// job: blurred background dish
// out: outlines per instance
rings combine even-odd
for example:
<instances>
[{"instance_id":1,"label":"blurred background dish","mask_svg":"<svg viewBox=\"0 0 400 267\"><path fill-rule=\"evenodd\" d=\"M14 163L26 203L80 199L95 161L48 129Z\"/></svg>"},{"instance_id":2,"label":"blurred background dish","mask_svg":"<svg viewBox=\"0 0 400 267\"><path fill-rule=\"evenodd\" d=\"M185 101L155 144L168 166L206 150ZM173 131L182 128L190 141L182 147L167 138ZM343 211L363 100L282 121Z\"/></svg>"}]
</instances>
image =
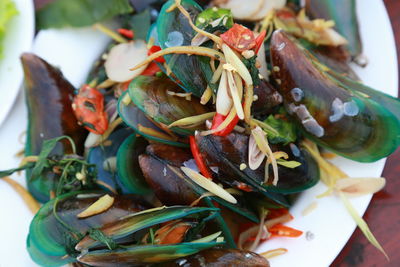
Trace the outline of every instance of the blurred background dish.
<instances>
[{"instance_id":1,"label":"blurred background dish","mask_svg":"<svg viewBox=\"0 0 400 267\"><path fill-rule=\"evenodd\" d=\"M34 8L32 0L13 0L19 13L12 18L6 26L7 30L3 42L3 57L0 61L0 125L2 124L11 108L12 108L19 91L23 78L23 73L19 57L22 52L30 51L34 35L35 28L34 25Z\"/></svg>"}]
</instances>

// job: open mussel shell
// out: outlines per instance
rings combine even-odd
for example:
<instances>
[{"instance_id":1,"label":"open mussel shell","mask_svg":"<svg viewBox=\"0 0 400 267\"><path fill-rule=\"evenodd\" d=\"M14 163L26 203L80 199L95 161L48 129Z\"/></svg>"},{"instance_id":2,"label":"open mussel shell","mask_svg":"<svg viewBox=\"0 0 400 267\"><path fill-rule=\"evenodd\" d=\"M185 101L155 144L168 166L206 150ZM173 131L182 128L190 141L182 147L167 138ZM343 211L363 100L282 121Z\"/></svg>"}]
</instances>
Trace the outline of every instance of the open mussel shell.
<instances>
[{"instance_id":1,"label":"open mussel shell","mask_svg":"<svg viewBox=\"0 0 400 267\"><path fill-rule=\"evenodd\" d=\"M257 115L270 114L276 106L280 105L283 101L282 97L278 91L267 81L263 79L261 79L259 84L254 87L254 93L257 97L257 100L252 103L252 114Z\"/></svg>"},{"instance_id":2,"label":"open mussel shell","mask_svg":"<svg viewBox=\"0 0 400 267\"><path fill-rule=\"evenodd\" d=\"M67 81L59 70L49 64L45 61L34 54L24 53L21 57L25 78L25 86L26 102L28 110L28 122L27 139L25 149L25 156L35 155L39 155L44 141L50 139L66 135L71 137L74 141L78 149L77 154L83 155L83 146L87 132L83 127L79 126L72 109L72 101L74 94L74 87ZM30 171L26 171L27 183L29 190L36 199L42 202L47 201L55 183L58 178L54 173L49 173L39 179L30 180ZM50 155L62 155L73 152L70 144L66 141L61 141L54 149Z\"/></svg>"},{"instance_id":3,"label":"open mussel shell","mask_svg":"<svg viewBox=\"0 0 400 267\"><path fill-rule=\"evenodd\" d=\"M264 184L265 174L265 164L262 164L258 169L253 170L248 167L240 171L240 165L243 163L247 164L248 160L248 152L249 136L237 133L232 133L225 137L211 135L207 136L196 135L196 140L203 157L206 161L208 166L212 167L216 172L217 177L224 183L234 186L241 182L251 187L254 191L262 194L273 201L281 205L288 206L289 204L286 199L282 194L288 194L301 192L315 185L319 180L319 169L317 164L307 151L300 149L293 143L289 146L271 145L272 152L281 151L286 152L291 160L297 161L301 163L300 167L292 168L278 165L279 180L277 185ZM271 178L273 175L271 169L269 171Z\"/></svg>"},{"instance_id":4,"label":"open mussel shell","mask_svg":"<svg viewBox=\"0 0 400 267\"><path fill-rule=\"evenodd\" d=\"M151 121L150 121L142 111L130 101L127 105L123 100L130 96L128 91L127 91L120 96L118 103L118 108L117 106L119 116L121 117L123 121L137 133L147 139L156 142L168 144L173 146L184 147L188 147L188 144L180 142L171 138L166 139L164 138L158 137L145 133L140 130L140 125L141 126L160 132L164 133L166 135L164 132Z\"/></svg>"},{"instance_id":5,"label":"open mussel shell","mask_svg":"<svg viewBox=\"0 0 400 267\"><path fill-rule=\"evenodd\" d=\"M322 18L328 20L333 20L335 23L335 28L339 33L345 37L348 42L347 46L352 56L356 57L362 53L362 45L360 37L358 21L356 11L356 0L306 0L306 10L307 14L314 18Z\"/></svg>"},{"instance_id":6,"label":"open mussel shell","mask_svg":"<svg viewBox=\"0 0 400 267\"><path fill-rule=\"evenodd\" d=\"M117 240L123 238L141 230L166 222L179 219L195 219L199 220L201 219L210 220L214 218L219 211L218 209L197 207L177 206L167 207L162 207L156 208L137 213L133 213L129 215L117 218L112 223L106 224L102 227L100 229L105 235L114 240ZM77 244L75 248L80 251L92 248L100 244L100 242L87 235Z\"/></svg>"},{"instance_id":7,"label":"open mussel shell","mask_svg":"<svg viewBox=\"0 0 400 267\"><path fill-rule=\"evenodd\" d=\"M164 125L168 125L180 119L201 114L208 112L204 105L200 104L198 99L192 98L190 100L172 94L175 93L180 93L180 88L167 77L143 76L139 76L132 81L129 86L129 95L135 105L149 117L156 122ZM194 130L201 129L201 127L197 128L184 128L172 127L171 130L182 135L188 135L193 134Z\"/></svg>"},{"instance_id":8,"label":"open mussel shell","mask_svg":"<svg viewBox=\"0 0 400 267\"><path fill-rule=\"evenodd\" d=\"M211 80L212 73L208 58L194 55L173 54L173 55L165 55L166 63L174 75L181 83L180 84L185 91L192 93L199 98L207 87L207 81ZM170 12L166 12L171 6L175 4L175 0L170 0L164 4L157 21L157 26L158 38L161 48L165 49L165 48L177 46L190 46L192 40L196 33L191 27L187 19L177 8ZM197 16L203 9L193 0L184 0L180 4L190 13L193 22Z\"/></svg>"},{"instance_id":9,"label":"open mussel shell","mask_svg":"<svg viewBox=\"0 0 400 267\"><path fill-rule=\"evenodd\" d=\"M117 154L117 160L116 164L117 170L118 180L123 190L129 193L140 194L147 194L151 192L151 191L144 179L143 174L139 165L139 155L143 154L145 150L148 143L144 138L136 135L137 134L133 134L126 138L119 148Z\"/></svg>"},{"instance_id":10,"label":"open mussel shell","mask_svg":"<svg viewBox=\"0 0 400 267\"><path fill-rule=\"evenodd\" d=\"M95 164L98 175L97 176L97 180L100 181L108 186L103 188L105 190L110 190L110 188L117 191L121 188L124 193L133 193L121 186L120 181L117 170L117 153L125 139L129 137L133 132L133 130L129 128L122 128L113 132L106 141L102 145L91 148L88 155L87 160L90 164Z\"/></svg>"},{"instance_id":11,"label":"open mussel shell","mask_svg":"<svg viewBox=\"0 0 400 267\"><path fill-rule=\"evenodd\" d=\"M267 259L253 252L244 250L232 249L217 249L213 249L205 250L191 256L171 262L165 263L161 266L166 267L176 267L183 266L187 267L208 266L230 266L253 267L270 267L269 263Z\"/></svg>"},{"instance_id":12,"label":"open mussel shell","mask_svg":"<svg viewBox=\"0 0 400 267\"><path fill-rule=\"evenodd\" d=\"M102 192L92 192L74 192L59 196L43 205L31 222L27 242L27 249L32 259L38 264L42 266L61 266L75 261L75 256L79 254L73 247L80 241L78 235L85 235L90 228L98 228L104 225L112 222L117 218L124 216L152 207L142 201L131 195L119 196L114 196L114 201L112 206L107 210L100 214L78 220L77 215L83 211L93 203L100 197L106 193Z\"/></svg>"},{"instance_id":13,"label":"open mussel shell","mask_svg":"<svg viewBox=\"0 0 400 267\"><path fill-rule=\"evenodd\" d=\"M319 69L289 37L283 31L277 31L272 35L271 48L271 58L273 65L280 70L273 73L275 78L281 83L279 90L283 97L286 109L292 116L308 138L320 145L338 154L353 160L364 162L372 162L388 156L400 145L400 121L392 112L381 103L342 87Z\"/></svg>"}]
</instances>

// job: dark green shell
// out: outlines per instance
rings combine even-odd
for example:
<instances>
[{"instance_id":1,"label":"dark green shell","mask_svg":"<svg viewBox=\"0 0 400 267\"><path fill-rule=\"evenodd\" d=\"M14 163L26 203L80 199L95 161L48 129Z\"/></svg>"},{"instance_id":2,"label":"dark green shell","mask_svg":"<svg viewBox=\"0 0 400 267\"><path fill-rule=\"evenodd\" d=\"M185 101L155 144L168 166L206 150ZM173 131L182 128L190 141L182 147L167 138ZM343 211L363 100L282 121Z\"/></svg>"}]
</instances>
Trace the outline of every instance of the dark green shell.
<instances>
[{"instance_id":1,"label":"dark green shell","mask_svg":"<svg viewBox=\"0 0 400 267\"><path fill-rule=\"evenodd\" d=\"M306 136L318 144L342 156L361 162L373 162L389 155L400 145L400 121L392 108L386 108L385 101L381 101L376 97L367 97L361 93L356 93L360 88L347 89L320 70L285 33L278 31L272 35L271 50L271 58L274 66L278 67L280 71L274 72L275 79L281 82L279 90L283 97L286 109L292 116ZM392 98L391 102L396 102Z\"/></svg>"},{"instance_id":2,"label":"dark green shell","mask_svg":"<svg viewBox=\"0 0 400 267\"><path fill-rule=\"evenodd\" d=\"M23 68L25 77L25 89L26 101L28 112L28 122L27 139L25 149L25 156L35 155L39 155L44 141L50 139L66 135L71 137L74 141L78 150L78 154L82 155L85 140L87 132L83 127L79 126L72 109L72 101L74 94L74 87L65 79L60 71L42 59L33 54L24 53L21 58ZM54 190L54 186L57 184L58 176L50 172L34 181L30 180L30 171L26 171L26 175L28 188L34 197L41 202L46 202L49 198L50 191ZM63 141L56 146L51 155L62 155L72 152L71 147L67 141Z\"/></svg>"}]
</instances>

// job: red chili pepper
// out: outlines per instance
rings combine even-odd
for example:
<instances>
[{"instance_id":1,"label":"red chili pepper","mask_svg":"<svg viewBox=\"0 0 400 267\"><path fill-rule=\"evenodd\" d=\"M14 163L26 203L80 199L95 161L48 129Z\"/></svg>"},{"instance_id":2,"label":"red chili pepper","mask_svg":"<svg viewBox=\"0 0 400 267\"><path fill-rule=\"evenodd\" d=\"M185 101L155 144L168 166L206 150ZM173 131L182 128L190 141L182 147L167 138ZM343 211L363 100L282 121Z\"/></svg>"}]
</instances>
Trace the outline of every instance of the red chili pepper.
<instances>
[{"instance_id":1,"label":"red chili pepper","mask_svg":"<svg viewBox=\"0 0 400 267\"><path fill-rule=\"evenodd\" d=\"M215 133L214 134L214 135L219 136L226 136L231 133L239 121L239 120L238 116L235 116L231 123L229 123L227 127L224 129ZM221 115L223 114L216 113L216 115L214 116L211 129L215 129L225 120L227 116Z\"/></svg>"},{"instance_id":2,"label":"red chili pepper","mask_svg":"<svg viewBox=\"0 0 400 267\"><path fill-rule=\"evenodd\" d=\"M256 37L255 41L256 43L255 50L255 54L258 54L258 52L260 48L264 41L266 34L266 30L264 30Z\"/></svg>"},{"instance_id":3,"label":"red chili pepper","mask_svg":"<svg viewBox=\"0 0 400 267\"><path fill-rule=\"evenodd\" d=\"M247 192L251 192L253 191L251 187L244 183L239 183L237 186L237 188L243 191Z\"/></svg>"},{"instance_id":4,"label":"red chili pepper","mask_svg":"<svg viewBox=\"0 0 400 267\"><path fill-rule=\"evenodd\" d=\"M276 237L274 236L283 237L298 237L302 235L303 233L303 231L298 230L281 224L277 224L268 229L268 230L271 234L271 237Z\"/></svg>"},{"instance_id":5,"label":"red chili pepper","mask_svg":"<svg viewBox=\"0 0 400 267\"><path fill-rule=\"evenodd\" d=\"M104 96L97 90L85 84L79 91L79 92L74 98L72 107L76 117L81 124L88 130L96 134L103 134L107 130L108 126L108 121L107 114L104 109Z\"/></svg>"},{"instance_id":6,"label":"red chili pepper","mask_svg":"<svg viewBox=\"0 0 400 267\"><path fill-rule=\"evenodd\" d=\"M141 74L141 75L148 76L153 76L157 73L161 71L161 70L158 65L154 62L151 62L147 67Z\"/></svg>"},{"instance_id":7,"label":"red chili pepper","mask_svg":"<svg viewBox=\"0 0 400 267\"><path fill-rule=\"evenodd\" d=\"M156 46L154 45L149 49L147 54L150 55L157 52L161 50L161 47L160 46ZM154 60L160 63L164 63L165 61L166 60L162 57L159 57Z\"/></svg>"},{"instance_id":8,"label":"red chili pepper","mask_svg":"<svg viewBox=\"0 0 400 267\"><path fill-rule=\"evenodd\" d=\"M280 9L282 10L277 10L276 16L283 19L292 19L296 17L295 13L286 9Z\"/></svg>"},{"instance_id":9,"label":"red chili pepper","mask_svg":"<svg viewBox=\"0 0 400 267\"><path fill-rule=\"evenodd\" d=\"M232 28L229 29L229 30L222 34L220 36L224 43L225 43L233 49L242 52L246 50L249 50L254 48L256 44L254 34L251 30L239 24L235 23Z\"/></svg>"},{"instance_id":10,"label":"red chili pepper","mask_svg":"<svg viewBox=\"0 0 400 267\"><path fill-rule=\"evenodd\" d=\"M131 30L126 29L122 28L120 28L116 31L118 31L118 33L130 39L133 39L134 35L134 32Z\"/></svg>"},{"instance_id":11,"label":"red chili pepper","mask_svg":"<svg viewBox=\"0 0 400 267\"><path fill-rule=\"evenodd\" d=\"M209 179L212 179L212 176L208 168L205 163L203 158L200 152L198 147L194 136L190 136L189 138L191 151L197 165L202 175Z\"/></svg>"}]
</instances>

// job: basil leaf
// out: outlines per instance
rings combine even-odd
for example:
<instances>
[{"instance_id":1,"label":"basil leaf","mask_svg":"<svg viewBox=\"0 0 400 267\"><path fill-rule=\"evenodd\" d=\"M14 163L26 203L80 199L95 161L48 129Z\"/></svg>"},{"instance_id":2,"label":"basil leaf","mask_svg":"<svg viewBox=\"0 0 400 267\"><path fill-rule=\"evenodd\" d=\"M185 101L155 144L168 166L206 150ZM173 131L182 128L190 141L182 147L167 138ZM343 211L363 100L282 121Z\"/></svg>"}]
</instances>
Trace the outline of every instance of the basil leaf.
<instances>
[{"instance_id":1,"label":"basil leaf","mask_svg":"<svg viewBox=\"0 0 400 267\"><path fill-rule=\"evenodd\" d=\"M286 144L296 141L297 138L296 129L295 125L292 123L279 118L275 118L272 114L263 122L265 123L271 127L276 130L277 134L273 133L272 132L268 134L268 140L273 144L281 143Z\"/></svg>"},{"instance_id":2,"label":"basil leaf","mask_svg":"<svg viewBox=\"0 0 400 267\"><path fill-rule=\"evenodd\" d=\"M57 0L46 5L36 12L36 25L38 29L72 27L80 27L87 26L110 19L117 15L129 13L133 11L133 9L130 5L128 0L112 0L114 1L106 0Z\"/></svg>"},{"instance_id":3,"label":"basil leaf","mask_svg":"<svg viewBox=\"0 0 400 267\"><path fill-rule=\"evenodd\" d=\"M258 68L256 66L257 55L254 55L254 56L248 59L244 58L242 60L244 64L249 71L253 81L253 84L256 86L260 83L259 72Z\"/></svg>"},{"instance_id":4,"label":"basil leaf","mask_svg":"<svg viewBox=\"0 0 400 267\"><path fill-rule=\"evenodd\" d=\"M0 172L0 178L2 178L8 176L9 176L14 173L20 171L30 168L31 168L36 164L33 162L31 162L19 167L7 170L1 171Z\"/></svg>"},{"instance_id":5,"label":"basil leaf","mask_svg":"<svg viewBox=\"0 0 400 267\"><path fill-rule=\"evenodd\" d=\"M118 246L116 242L111 238L105 235L100 229L92 228L89 231L89 235L91 238L104 244L111 250L113 250L117 248Z\"/></svg>"},{"instance_id":6,"label":"basil leaf","mask_svg":"<svg viewBox=\"0 0 400 267\"><path fill-rule=\"evenodd\" d=\"M48 158L50 154L53 150L57 144L59 142L64 139L68 139L71 143L73 150L75 150L75 146L72 139L70 137L66 136L62 136L56 138L47 140L43 143L41 152L38 156L38 159L32 171L30 180L34 180L37 176L38 178L42 172L43 172L44 168L48 167Z\"/></svg>"}]
</instances>

